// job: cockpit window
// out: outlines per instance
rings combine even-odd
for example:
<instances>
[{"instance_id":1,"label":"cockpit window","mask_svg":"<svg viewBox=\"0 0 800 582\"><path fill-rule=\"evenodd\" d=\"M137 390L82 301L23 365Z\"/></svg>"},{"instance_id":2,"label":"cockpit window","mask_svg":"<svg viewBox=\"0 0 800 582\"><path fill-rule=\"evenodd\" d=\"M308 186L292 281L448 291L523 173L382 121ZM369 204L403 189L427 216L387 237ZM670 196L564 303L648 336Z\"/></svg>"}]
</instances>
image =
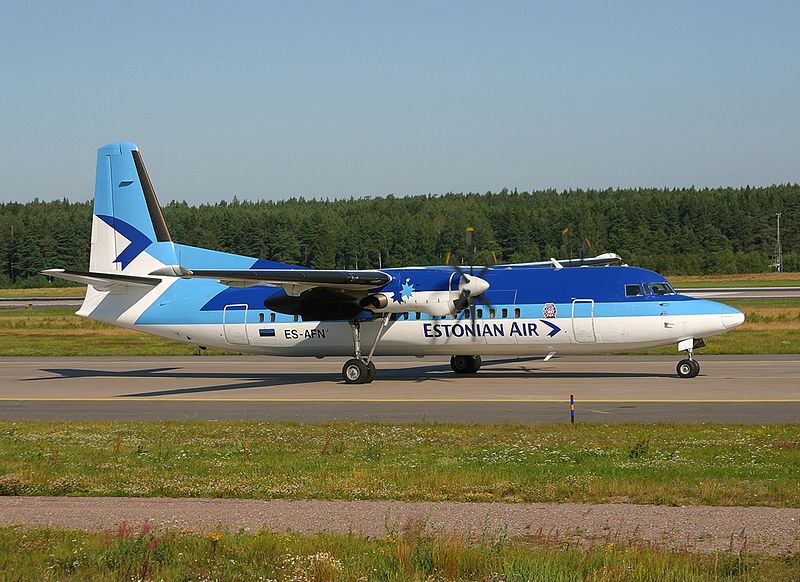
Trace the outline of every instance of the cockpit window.
<instances>
[{"instance_id":1,"label":"cockpit window","mask_svg":"<svg viewBox=\"0 0 800 582\"><path fill-rule=\"evenodd\" d=\"M645 283L645 289L648 295L666 295L675 294L674 290L669 283L663 282L658 282L654 283Z\"/></svg>"},{"instance_id":2,"label":"cockpit window","mask_svg":"<svg viewBox=\"0 0 800 582\"><path fill-rule=\"evenodd\" d=\"M640 284L629 284L625 286L625 293L626 297L633 297L642 295L642 290Z\"/></svg>"}]
</instances>

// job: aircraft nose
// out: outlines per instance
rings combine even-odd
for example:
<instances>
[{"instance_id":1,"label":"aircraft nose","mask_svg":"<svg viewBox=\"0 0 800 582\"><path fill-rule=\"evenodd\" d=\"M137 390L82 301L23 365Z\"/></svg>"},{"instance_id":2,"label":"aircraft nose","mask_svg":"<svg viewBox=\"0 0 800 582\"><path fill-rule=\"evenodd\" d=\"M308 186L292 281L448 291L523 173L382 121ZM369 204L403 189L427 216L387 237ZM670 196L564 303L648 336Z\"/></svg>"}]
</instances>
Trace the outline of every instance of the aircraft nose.
<instances>
[{"instance_id":1,"label":"aircraft nose","mask_svg":"<svg viewBox=\"0 0 800 582\"><path fill-rule=\"evenodd\" d=\"M740 325L745 321L745 317L743 313L735 309L730 308L730 312L726 312L721 315L722 325L725 329L732 329Z\"/></svg>"}]
</instances>

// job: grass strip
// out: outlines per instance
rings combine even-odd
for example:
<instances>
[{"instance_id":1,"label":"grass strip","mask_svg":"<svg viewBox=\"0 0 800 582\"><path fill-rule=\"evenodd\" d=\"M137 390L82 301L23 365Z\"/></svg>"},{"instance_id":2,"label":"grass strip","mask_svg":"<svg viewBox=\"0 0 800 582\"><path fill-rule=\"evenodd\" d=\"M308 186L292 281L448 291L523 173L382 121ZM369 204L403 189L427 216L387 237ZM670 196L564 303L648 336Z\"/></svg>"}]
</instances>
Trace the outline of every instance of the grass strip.
<instances>
[{"instance_id":1,"label":"grass strip","mask_svg":"<svg viewBox=\"0 0 800 582\"><path fill-rule=\"evenodd\" d=\"M656 548L611 544L582 548L565 544L545 544L532 541L509 541L497 536L473 539L453 534L424 534L412 526L386 539L369 539L353 535L329 534L304 535L271 533L213 532L203 536L179 532L155 533L147 522L133 526L121 524L117 530L96 533L50 530L21 531L14 528L0 528L0 576L5 580L108 581L112 580L273 581L355 581L462 580L489 581L608 582L626 581L695 582L746 580L765 581L797 580L800 575L800 559L797 555L781 558L731 552L704 554L660 550Z\"/></svg>"},{"instance_id":2,"label":"grass strip","mask_svg":"<svg viewBox=\"0 0 800 582\"><path fill-rule=\"evenodd\" d=\"M326 424L192 421L139 423L28 421L1 421L0 426L0 494L118 496L213 497L269 499L367 499L420 501L585 502L621 502L678 505L733 505L800 506L800 425L599 425L489 425L433 424L397 425L348 422Z\"/></svg>"}]
</instances>

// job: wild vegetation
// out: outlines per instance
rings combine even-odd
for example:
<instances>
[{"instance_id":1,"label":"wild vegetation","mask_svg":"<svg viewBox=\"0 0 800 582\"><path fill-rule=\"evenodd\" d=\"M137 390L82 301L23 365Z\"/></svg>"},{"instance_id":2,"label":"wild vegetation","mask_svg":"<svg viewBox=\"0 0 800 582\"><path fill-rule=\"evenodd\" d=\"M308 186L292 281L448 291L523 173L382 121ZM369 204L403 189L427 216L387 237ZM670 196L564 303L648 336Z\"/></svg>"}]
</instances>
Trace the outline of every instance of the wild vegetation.
<instances>
[{"instance_id":1,"label":"wild vegetation","mask_svg":"<svg viewBox=\"0 0 800 582\"><path fill-rule=\"evenodd\" d=\"M800 446L800 425L745 426L733 425L468 425L446 424L389 425L348 422L325 424L238 422L159 422L137 423L0 421L0 495L49 495L333 499L372 499L424 501L581 502L619 502L669 504L800 506Z\"/></svg>"},{"instance_id":2,"label":"wild vegetation","mask_svg":"<svg viewBox=\"0 0 800 582\"><path fill-rule=\"evenodd\" d=\"M0 528L0 580L48 580L75 581L148 580L300 582L435 580L439 581L524 582L541 579L550 582L656 582L788 581L800 578L800 559L797 555L779 558L732 551L708 554L661 550L656 547L603 543L586 549L563 543L547 543L540 540L508 540L499 535L476 539L454 534L424 534L412 525L378 540L351 535L331 534L302 535L265 532L253 533L216 531L203 535L181 532L158 532L147 522L140 524L122 524L114 530L93 533L52 530L23 531L16 528Z\"/></svg>"},{"instance_id":3,"label":"wild vegetation","mask_svg":"<svg viewBox=\"0 0 800 582\"><path fill-rule=\"evenodd\" d=\"M450 250L461 263L469 260L463 236L466 225L476 226L477 260L484 263L493 251L500 262L516 262L591 255L608 251L619 252L627 262L673 274L768 272L775 245L775 212L783 212L784 267L789 271L800 271L800 184L759 188L591 190L487 193L332 200L294 198L278 202L225 202L192 206L184 202L171 202L163 210L174 241L262 258L323 268L340 268L442 264ZM44 268L87 268L91 221L91 202L73 203L65 201L0 204L0 286L41 286L45 280L37 274Z\"/></svg>"}]
</instances>

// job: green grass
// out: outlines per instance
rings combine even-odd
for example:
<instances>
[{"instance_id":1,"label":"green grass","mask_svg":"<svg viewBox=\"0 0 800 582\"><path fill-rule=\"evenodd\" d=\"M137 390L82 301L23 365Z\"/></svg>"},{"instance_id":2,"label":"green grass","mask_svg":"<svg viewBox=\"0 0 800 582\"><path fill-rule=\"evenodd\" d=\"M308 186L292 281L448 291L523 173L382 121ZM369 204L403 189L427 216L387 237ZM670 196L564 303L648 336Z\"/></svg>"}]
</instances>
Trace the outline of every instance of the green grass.
<instances>
[{"instance_id":1,"label":"green grass","mask_svg":"<svg viewBox=\"0 0 800 582\"><path fill-rule=\"evenodd\" d=\"M235 422L92 423L82 422L0 421L0 494L107 496L147 496L243 498L431 500L526 502L622 502L663 504L800 506L800 425L750 426L726 425L463 425L443 424L397 425L354 423L318 424Z\"/></svg>"},{"instance_id":2,"label":"green grass","mask_svg":"<svg viewBox=\"0 0 800 582\"><path fill-rule=\"evenodd\" d=\"M10 288L0 289L0 298L39 297L84 297L86 288L84 285L78 287L52 287L30 288Z\"/></svg>"},{"instance_id":3,"label":"green grass","mask_svg":"<svg viewBox=\"0 0 800 582\"><path fill-rule=\"evenodd\" d=\"M788 581L800 578L800 559L797 555L780 558L733 552L701 554L613 544L581 548L570 545L507 540L500 536L472 539L454 534L423 534L411 527L381 540L340 534L295 535L268 532L250 533L215 532L205 535L175 532L155 533L146 522L99 533L51 530L20 531L13 528L0 528L0 580L109 581L113 580L272 581L280 582L458 580L525 582L530 581L565 582L643 582Z\"/></svg>"},{"instance_id":4,"label":"green grass","mask_svg":"<svg viewBox=\"0 0 800 582\"><path fill-rule=\"evenodd\" d=\"M66 307L41 308L0 310L0 356L104 356L127 355L131 356L168 355L186 356L198 353L196 346L110 325L74 315L75 309ZM220 355L233 352L211 349L203 353L210 355Z\"/></svg>"},{"instance_id":5,"label":"green grass","mask_svg":"<svg viewBox=\"0 0 800 582\"><path fill-rule=\"evenodd\" d=\"M453 534L423 534L411 528L380 539L338 534L297 535L267 532L249 533L215 532L205 535L175 532L155 533L147 523L96 533L56 530L19 531L13 528L0 528L0 580L109 581L113 580L272 581L278 582L460 580L524 582L538 580L550 582L638 582L790 581L800 577L800 558L796 555L779 558L745 553L726 552L707 554L660 550L655 548L609 544L580 548L570 545L505 540L501 535L476 540Z\"/></svg>"}]
</instances>

